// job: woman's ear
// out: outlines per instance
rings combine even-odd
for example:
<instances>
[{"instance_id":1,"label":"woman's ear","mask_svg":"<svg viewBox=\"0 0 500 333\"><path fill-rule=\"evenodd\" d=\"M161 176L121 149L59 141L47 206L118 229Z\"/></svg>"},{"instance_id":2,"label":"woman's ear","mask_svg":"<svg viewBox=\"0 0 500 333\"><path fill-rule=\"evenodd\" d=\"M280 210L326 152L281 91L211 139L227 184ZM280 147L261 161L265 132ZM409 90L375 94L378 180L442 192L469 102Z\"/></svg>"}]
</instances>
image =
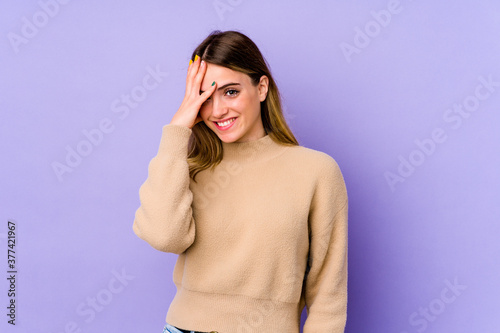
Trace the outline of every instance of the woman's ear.
<instances>
[{"instance_id":1,"label":"woman's ear","mask_svg":"<svg viewBox=\"0 0 500 333\"><path fill-rule=\"evenodd\" d=\"M266 75L262 75L264 76L261 76L260 81L258 85L259 94L259 98L260 102L262 102L266 99L269 86L269 80L267 76Z\"/></svg>"}]
</instances>

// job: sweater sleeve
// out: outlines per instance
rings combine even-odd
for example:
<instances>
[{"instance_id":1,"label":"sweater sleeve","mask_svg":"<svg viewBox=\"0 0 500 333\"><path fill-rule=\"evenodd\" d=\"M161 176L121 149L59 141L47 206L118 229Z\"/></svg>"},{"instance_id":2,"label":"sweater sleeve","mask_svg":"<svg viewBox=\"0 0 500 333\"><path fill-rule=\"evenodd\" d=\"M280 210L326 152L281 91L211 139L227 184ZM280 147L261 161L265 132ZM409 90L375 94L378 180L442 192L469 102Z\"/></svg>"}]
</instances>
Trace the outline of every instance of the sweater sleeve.
<instances>
[{"instance_id":1,"label":"sweater sleeve","mask_svg":"<svg viewBox=\"0 0 500 333\"><path fill-rule=\"evenodd\" d=\"M192 131L190 128L178 125L168 124L163 127L161 139L157 155L150 162L148 168L148 177L139 189L140 206L136 211L133 226L133 230L136 235L148 243L154 248L160 251L179 254L183 252L194 242L195 234L195 224L191 207L193 195L189 188L190 179L189 174L189 166L187 161L188 149L188 141Z\"/></svg>"},{"instance_id":2,"label":"sweater sleeve","mask_svg":"<svg viewBox=\"0 0 500 333\"><path fill-rule=\"evenodd\" d=\"M305 283L305 300L307 312L307 318L304 325L304 333L315 333L319 332L338 333L344 332L347 318L347 274L348 206L347 193L343 177L339 167L333 158L329 157L326 170L322 169L312 201L309 215L310 237L309 257Z\"/></svg>"}]
</instances>

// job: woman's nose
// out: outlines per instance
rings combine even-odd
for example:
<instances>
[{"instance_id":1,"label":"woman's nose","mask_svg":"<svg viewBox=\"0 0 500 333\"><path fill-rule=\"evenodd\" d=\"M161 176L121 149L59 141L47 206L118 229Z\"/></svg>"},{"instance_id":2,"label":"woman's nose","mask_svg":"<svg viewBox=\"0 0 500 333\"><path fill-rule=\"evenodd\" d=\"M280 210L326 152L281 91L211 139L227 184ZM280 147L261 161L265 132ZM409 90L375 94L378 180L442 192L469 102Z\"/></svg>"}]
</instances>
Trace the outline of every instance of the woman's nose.
<instances>
[{"instance_id":1,"label":"woman's nose","mask_svg":"<svg viewBox=\"0 0 500 333\"><path fill-rule=\"evenodd\" d=\"M216 118L223 118L223 116L227 113L228 109L224 102L220 97L216 96L212 96L212 115Z\"/></svg>"}]
</instances>

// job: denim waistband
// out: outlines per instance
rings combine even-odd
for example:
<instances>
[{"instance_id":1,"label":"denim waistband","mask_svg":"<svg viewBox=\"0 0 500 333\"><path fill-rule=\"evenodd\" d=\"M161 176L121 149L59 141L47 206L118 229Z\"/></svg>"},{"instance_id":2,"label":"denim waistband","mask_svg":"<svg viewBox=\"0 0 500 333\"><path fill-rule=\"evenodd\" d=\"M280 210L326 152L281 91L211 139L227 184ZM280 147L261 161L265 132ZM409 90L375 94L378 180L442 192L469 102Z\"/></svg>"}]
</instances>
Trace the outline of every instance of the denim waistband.
<instances>
[{"instance_id":1,"label":"denim waistband","mask_svg":"<svg viewBox=\"0 0 500 333\"><path fill-rule=\"evenodd\" d=\"M163 333L218 333L217 331L205 332L198 331L186 330L176 327L167 323L164 328L163 331Z\"/></svg>"}]
</instances>

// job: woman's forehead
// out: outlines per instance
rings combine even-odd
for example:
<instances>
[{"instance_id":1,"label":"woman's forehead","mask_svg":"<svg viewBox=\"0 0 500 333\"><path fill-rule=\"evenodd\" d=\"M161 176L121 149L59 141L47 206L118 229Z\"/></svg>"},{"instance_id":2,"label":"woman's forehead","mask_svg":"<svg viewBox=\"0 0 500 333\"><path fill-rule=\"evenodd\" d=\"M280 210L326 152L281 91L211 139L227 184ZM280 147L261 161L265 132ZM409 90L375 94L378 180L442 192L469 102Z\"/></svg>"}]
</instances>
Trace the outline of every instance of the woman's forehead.
<instances>
[{"instance_id":1,"label":"woman's forehead","mask_svg":"<svg viewBox=\"0 0 500 333\"><path fill-rule=\"evenodd\" d=\"M219 87L228 83L233 82L243 85L252 84L249 76L241 72L236 71L222 66L207 63L207 68L204 79L202 83L202 90L208 89L214 80Z\"/></svg>"}]
</instances>

